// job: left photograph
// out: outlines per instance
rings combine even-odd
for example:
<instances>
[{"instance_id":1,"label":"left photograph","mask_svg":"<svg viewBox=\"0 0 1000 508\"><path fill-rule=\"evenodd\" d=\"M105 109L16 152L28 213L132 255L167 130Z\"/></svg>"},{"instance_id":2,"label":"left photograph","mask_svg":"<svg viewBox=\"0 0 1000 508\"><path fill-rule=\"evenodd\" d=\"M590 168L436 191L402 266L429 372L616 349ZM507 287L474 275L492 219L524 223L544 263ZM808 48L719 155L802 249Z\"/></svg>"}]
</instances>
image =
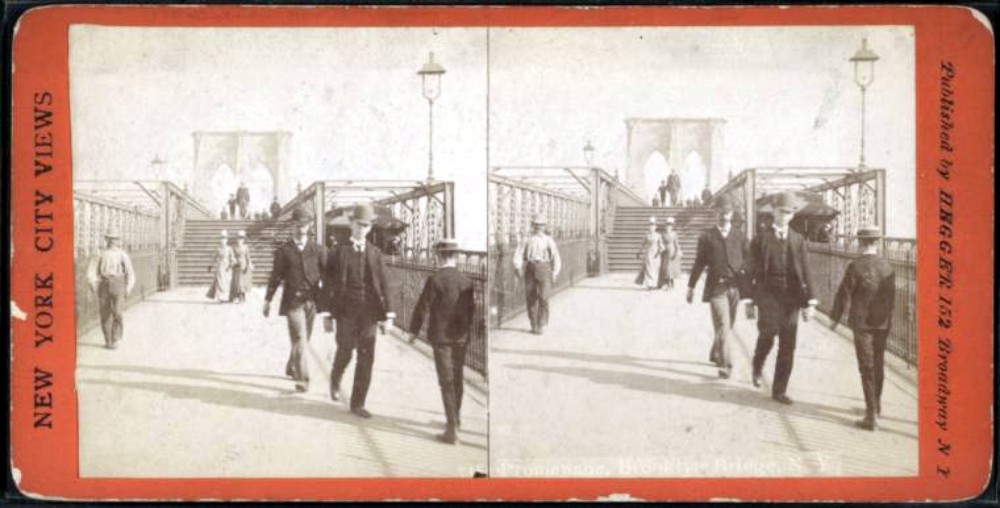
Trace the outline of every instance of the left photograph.
<instances>
[{"instance_id":1,"label":"left photograph","mask_svg":"<svg viewBox=\"0 0 1000 508\"><path fill-rule=\"evenodd\" d=\"M485 29L379 28L174 28L73 25L70 30L70 58L79 437L79 475L86 478L469 477L488 475L486 278L487 36Z\"/></svg>"}]
</instances>

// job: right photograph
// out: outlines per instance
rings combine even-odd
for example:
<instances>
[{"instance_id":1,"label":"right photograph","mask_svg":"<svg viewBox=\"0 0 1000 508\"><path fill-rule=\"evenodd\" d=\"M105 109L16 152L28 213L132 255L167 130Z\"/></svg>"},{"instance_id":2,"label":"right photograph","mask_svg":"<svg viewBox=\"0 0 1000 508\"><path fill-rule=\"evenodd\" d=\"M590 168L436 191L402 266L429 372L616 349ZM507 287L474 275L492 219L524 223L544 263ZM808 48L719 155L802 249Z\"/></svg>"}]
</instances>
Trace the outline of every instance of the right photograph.
<instances>
[{"instance_id":1,"label":"right photograph","mask_svg":"<svg viewBox=\"0 0 1000 508\"><path fill-rule=\"evenodd\" d=\"M490 476L496 477L894 477L918 475L916 277L915 34L912 26L489 28L489 105L488 243L489 273Z\"/></svg>"}]
</instances>

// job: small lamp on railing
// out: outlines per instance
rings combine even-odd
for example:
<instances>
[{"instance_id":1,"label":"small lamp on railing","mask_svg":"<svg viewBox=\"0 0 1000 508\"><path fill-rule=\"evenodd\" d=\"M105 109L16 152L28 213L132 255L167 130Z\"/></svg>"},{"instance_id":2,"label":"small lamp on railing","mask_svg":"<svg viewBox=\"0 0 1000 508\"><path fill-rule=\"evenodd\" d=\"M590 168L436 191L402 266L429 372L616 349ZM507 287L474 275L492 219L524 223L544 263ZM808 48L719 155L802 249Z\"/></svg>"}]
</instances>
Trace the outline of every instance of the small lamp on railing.
<instances>
[{"instance_id":1,"label":"small lamp on railing","mask_svg":"<svg viewBox=\"0 0 1000 508\"><path fill-rule=\"evenodd\" d=\"M861 91L861 132L859 169L865 168L865 135L866 89L874 82L874 64L880 57L867 47L867 39L863 38L861 46L850 60L854 65L854 78Z\"/></svg>"},{"instance_id":2,"label":"small lamp on railing","mask_svg":"<svg viewBox=\"0 0 1000 508\"><path fill-rule=\"evenodd\" d=\"M586 144L583 148L584 158L588 167L588 168L593 167L593 162L594 148L589 140L587 140Z\"/></svg>"},{"instance_id":3,"label":"small lamp on railing","mask_svg":"<svg viewBox=\"0 0 1000 508\"><path fill-rule=\"evenodd\" d=\"M421 78L423 97L427 100L429 105L428 158L428 182L433 181L433 106L434 100L439 97L441 89L441 77L446 71L442 66L434 61L434 53L430 51L428 60L417 73Z\"/></svg>"}]
</instances>

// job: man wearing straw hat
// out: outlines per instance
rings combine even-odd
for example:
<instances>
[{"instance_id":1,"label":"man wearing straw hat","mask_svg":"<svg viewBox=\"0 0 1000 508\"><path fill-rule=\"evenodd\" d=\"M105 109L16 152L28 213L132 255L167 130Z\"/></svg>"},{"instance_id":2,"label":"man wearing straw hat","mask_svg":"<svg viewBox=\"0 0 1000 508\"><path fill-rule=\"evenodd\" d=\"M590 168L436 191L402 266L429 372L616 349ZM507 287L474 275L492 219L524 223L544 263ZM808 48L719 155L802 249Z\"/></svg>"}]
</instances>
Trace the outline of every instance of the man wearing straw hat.
<instances>
[{"instance_id":1,"label":"man wearing straw hat","mask_svg":"<svg viewBox=\"0 0 1000 508\"><path fill-rule=\"evenodd\" d=\"M811 318L818 301L814 299L805 241L800 234L789 228L789 224L800 204L792 192L784 192L776 196L773 205L773 226L757 235L751 243L747 268L748 277L753 281L753 301L759 309L757 342L753 359L753 385L759 387L763 382L762 368L778 337L778 349L772 386L772 399L788 406L794 402L785 394L793 366L799 315L805 322Z\"/></svg>"},{"instance_id":2,"label":"man wearing straw hat","mask_svg":"<svg viewBox=\"0 0 1000 508\"><path fill-rule=\"evenodd\" d=\"M541 336L548 321L549 311L548 300L552 286L561 269L561 259L555 241L545 233L546 218L544 214L538 213L532 219L532 233L515 251L513 261L517 275L523 277L528 315L533 333Z\"/></svg>"},{"instance_id":3,"label":"man wearing straw hat","mask_svg":"<svg viewBox=\"0 0 1000 508\"><path fill-rule=\"evenodd\" d=\"M360 204L354 208L350 224L351 234L349 240L338 246L330 254L328 268L324 275L325 292L329 298L330 311L337 323L335 340L337 345L330 378L330 395L333 400L340 400L340 382L356 348L357 354L350 404L351 413L363 418L371 418L371 414L365 407L373 367L377 326L381 323L383 329L392 323L395 314L391 312L390 291L387 269L381 251L366 239L375 221L374 208L368 204Z\"/></svg>"},{"instance_id":4,"label":"man wearing straw hat","mask_svg":"<svg viewBox=\"0 0 1000 508\"><path fill-rule=\"evenodd\" d=\"M732 334L737 309L741 296L740 291L741 281L745 276L744 262L748 248L747 240L741 232L733 228L732 223L735 208L728 196L721 196L717 203L717 225L704 231L698 239L696 256L689 279L686 300L689 304L693 301L694 288L704 270L706 275L702 301L709 303L714 333L714 338L710 354L710 361L717 365L719 378L727 379L731 376L732 366L731 350Z\"/></svg>"},{"instance_id":5,"label":"man wearing straw hat","mask_svg":"<svg viewBox=\"0 0 1000 508\"><path fill-rule=\"evenodd\" d=\"M878 246L882 232L876 227L860 228L857 234L861 256L849 264L836 295L831 314L831 329L835 329L841 318L847 305L850 305L848 323L853 332L856 352L866 409L864 418L856 423L858 427L873 431L877 429L877 419L881 412L880 402L884 377L884 353L893 315L895 294L895 273L887 261L878 255Z\"/></svg>"},{"instance_id":6,"label":"man wearing straw hat","mask_svg":"<svg viewBox=\"0 0 1000 508\"><path fill-rule=\"evenodd\" d=\"M429 312L427 337L433 347L435 364L446 418L446 431L437 438L446 443L454 444L458 443L457 432L460 422L460 411L463 393L463 375L466 352L475 313L474 287L472 281L457 269L458 243L453 239L445 239L438 242L435 248L441 268L427 279L413 312L410 328L411 341L422 329L425 313Z\"/></svg>"},{"instance_id":7,"label":"man wearing straw hat","mask_svg":"<svg viewBox=\"0 0 1000 508\"><path fill-rule=\"evenodd\" d=\"M123 338L123 310L126 297L130 294L136 281L134 269L128 254L120 248L120 236L114 232L109 232L104 235L107 247L91 260L88 266L87 277L90 287L98 296L101 327L107 349L117 349Z\"/></svg>"},{"instance_id":8,"label":"man wearing straw hat","mask_svg":"<svg viewBox=\"0 0 1000 508\"><path fill-rule=\"evenodd\" d=\"M294 229L294 237L283 244L275 251L273 266L265 296L263 311L265 318L269 316L271 302L279 286L283 286L279 315L287 318L292 350L286 365L286 374L295 380L297 392L308 391L309 377L306 350L311 336L326 259L326 250L310 238L309 232L313 219L311 212L307 208L301 207L293 211L292 221Z\"/></svg>"}]
</instances>

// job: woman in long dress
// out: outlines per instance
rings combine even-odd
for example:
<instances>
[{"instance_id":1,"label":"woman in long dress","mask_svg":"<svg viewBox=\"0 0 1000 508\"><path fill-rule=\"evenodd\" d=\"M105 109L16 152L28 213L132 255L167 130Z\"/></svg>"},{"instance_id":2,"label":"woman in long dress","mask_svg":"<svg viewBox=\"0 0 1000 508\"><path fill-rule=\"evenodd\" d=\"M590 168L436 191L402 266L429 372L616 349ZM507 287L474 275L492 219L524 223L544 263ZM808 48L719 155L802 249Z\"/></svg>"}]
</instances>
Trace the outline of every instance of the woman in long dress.
<instances>
[{"instance_id":1,"label":"woman in long dress","mask_svg":"<svg viewBox=\"0 0 1000 508\"><path fill-rule=\"evenodd\" d=\"M636 283L644 286L648 289L656 289L658 281L660 266L660 257L663 250L663 245L661 236L656 230L656 223L655 218L650 217L649 229L644 239L639 255L643 262L643 268L636 279Z\"/></svg>"},{"instance_id":2,"label":"woman in long dress","mask_svg":"<svg viewBox=\"0 0 1000 508\"><path fill-rule=\"evenodd\" d=\"M241 230L237 235L237 244L232 248L234 260L232 271L233 272L230 299L235 302L242 303L246 302L246 297L252 289L253 265L250 253L249 247L246 243L246 232Z\"/></svg>"},{"instance_id":3,"label":"woman in long dress","mask_svg":"<svg viewBox=\"0 0 1000 508\"><path fill-rule=\"evenodd\" d=\"M232 269L234 262L233 252L231 248L228 244L228 234L224 229L221 234L220 244L215 250L212 263L209 267L209 271L214 273L215 277L213 282L206 296L209 298L221 303L229 301L229 296L232 278Z\"/></svg>"},{"instance_id":4,"label":"woman in long dress","mask_svg":"<svg viewBox=\"0 0 1000 508\"><path fill-rule=\"evenodd\" d=\"M667 218L665 228L661 235L664 249L661 255L661 261L659 287L664 287L668 290L674 286L674 279L679 278L681 270L681 259L683 254L681 250L677 233L674 230L674 217Z\"/></svg>"}]
</instances>

